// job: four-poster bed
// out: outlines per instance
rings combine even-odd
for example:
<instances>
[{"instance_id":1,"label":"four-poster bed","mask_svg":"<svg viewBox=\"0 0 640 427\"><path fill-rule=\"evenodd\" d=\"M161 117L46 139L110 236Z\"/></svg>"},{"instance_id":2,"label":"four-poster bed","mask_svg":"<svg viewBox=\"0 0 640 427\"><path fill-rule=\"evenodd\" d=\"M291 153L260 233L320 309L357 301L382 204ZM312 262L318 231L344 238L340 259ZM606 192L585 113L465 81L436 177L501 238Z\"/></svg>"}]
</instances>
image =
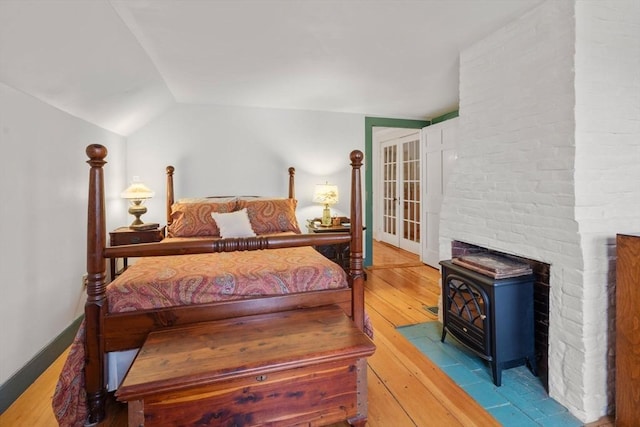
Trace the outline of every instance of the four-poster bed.
<instances>
[{"instance_id":1,"label":"four-poster bed","mask_svg":"<svg viewBox=\"0 0 640 427\"><path fill-rule=\"evenodd\" d=\"M271 201L267 209L251 198L219 201L216 207L198 205L197 217L211 219L211 212L226 213L246 210L253 227L262 229L255 237L227 238L208 232L185 236L180 230L194 228L192 223L184 220L195 207L174 204L173 167L167 167L167 222L169 233L174 230L174 236L157 243L106 247L104 178L103 169L107 152L105 147L93 143L86 150L90 165L88 211L87 256L87 297L84 322L70 353L71 365L84 365L79 379L64 371L54 397L54 408L59 419L85 417L90 424L104 419L107 394L107 377L106 353L140 348L150 332L197 323L324 306L339 306L353 321L359 330L371 333L364 313L364 291L361 178L362 152L355 150L350 155L351 167L350 233L301 234L293 228L286 228L291 221L278 216L275 228L264 213L288 202ZM262 262L283 269L275 287L284 288L270 292L268 280L259 279L260 283L246 282L246 276L253 278L255 271L241 272L229 282L228 278L202 279L213 266L225 269L227 264L256 267L258 254L271 255L271 260ZM210 280L210 288L222 288L221 296L211 297L198 286L176 291L156 287L159 275L183 269L198 270L198 282ZM349 243L351 253L348 275L338 266L319 255L311 246ZM106 260L121 257L134 257L140 260L107 286ZM360 412L353 422L360 425L366 419L366 368L358 377L358 388ZM289 168L289 204L295 208L294 169ZM300 260L308 256L321 263L315 267L301 266ZM156 276L141 286L135 282L145 275L145 270ZM65 396L65 391L78 390L78 396ZM133 302L123 302L123 298L133 294ZM180 280L190 286L195 281L189 278ZM77 400L81 409L69 409ZM170 298L159 302L159 295ZM303 269L293 272L292 265ZM287 259L291 259L290 266L285 265ZM287 212L283 217L292 218Z\"/></svg>"}]
</instances>

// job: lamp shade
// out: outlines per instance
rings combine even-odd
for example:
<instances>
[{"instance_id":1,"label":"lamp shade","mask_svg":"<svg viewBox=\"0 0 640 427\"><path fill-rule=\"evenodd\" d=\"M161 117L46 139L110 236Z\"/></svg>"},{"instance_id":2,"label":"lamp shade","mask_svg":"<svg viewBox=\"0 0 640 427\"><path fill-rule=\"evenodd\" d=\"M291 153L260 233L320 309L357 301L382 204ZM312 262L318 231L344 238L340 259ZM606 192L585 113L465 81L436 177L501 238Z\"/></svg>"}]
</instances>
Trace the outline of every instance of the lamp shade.
<instances>
[{"instance_id":1,"label":"lamp shade","mask_svg":"<svg viewBox=\"0 0 640 427\"><path fill-rule=\"evenodd\" d=\"M336 204L339 200L338 195L338 186L326 183L328 184L320 184L316 185L313 197L313 202L328 205Z\"/></svg>"},{"instance_id":2,"label":"lamp shade","mask_svg":"<svg viewBox=\"0 0 640 427\"><path fill-rule=\"evenodd\" d=\"M121 197L125 199L136 200L141 200L151 198L156 194L144 184L140 180L138 176L134 176L132 184L126 189L121 193Z\"/></svg>"}]
</instances>

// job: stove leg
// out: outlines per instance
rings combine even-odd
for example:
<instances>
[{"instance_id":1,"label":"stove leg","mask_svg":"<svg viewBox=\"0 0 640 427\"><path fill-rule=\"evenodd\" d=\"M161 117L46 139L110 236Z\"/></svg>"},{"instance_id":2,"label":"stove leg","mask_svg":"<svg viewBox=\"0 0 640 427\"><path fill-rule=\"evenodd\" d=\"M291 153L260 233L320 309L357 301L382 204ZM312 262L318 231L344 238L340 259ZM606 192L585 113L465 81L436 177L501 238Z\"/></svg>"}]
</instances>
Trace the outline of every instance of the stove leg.
<instances>
[{"instance_id":1,"label":"stove leg","mask_svg":"<svg viewBox=\"0 0 640 427\"><path fill-rule=\"evenodd\" d=\"M494 384L498 387L502 386L501 385L501 379L502 369L501 364L496 361L492 361L491 364L493 380Z\"/></svg>"},{"instance_id":2,"label":"stove leg","mask_svg":"<svg viewBox=\"0 0 640 427\"><path fill-rule=\"evenodd\" d=\"M537 377L538 376L538 372L535 354L535 352L527 357L527 362L529 369L533 375Z\"/></svg>"}]
</instances>

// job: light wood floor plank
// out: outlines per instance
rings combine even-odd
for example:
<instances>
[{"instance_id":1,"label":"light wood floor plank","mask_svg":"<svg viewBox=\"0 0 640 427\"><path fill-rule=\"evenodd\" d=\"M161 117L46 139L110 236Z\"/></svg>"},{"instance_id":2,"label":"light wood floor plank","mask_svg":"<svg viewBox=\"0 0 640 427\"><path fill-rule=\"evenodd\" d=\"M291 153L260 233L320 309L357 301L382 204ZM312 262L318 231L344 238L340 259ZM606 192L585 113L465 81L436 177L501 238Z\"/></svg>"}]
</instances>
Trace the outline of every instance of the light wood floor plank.
<instances>
[{"instance_id":1,"label":"light wood floor plank","mask_svg":"<svg viewBox=\"0 0 640 427\"><path fill-rule=\"evenodd\" d=\"M431 274L438 274L438 280L439 280L439 273L426 266L421 268L426 272L420 275L420 268L379 269L372 272L373 275L392 286L399 291L404 292L416 299L423 304L436 300L440 292L439 287L439 281L435 282L435 287L426 273L428 269L434 272Z\"/></svg>"},{"instance_id":2,"label":"light wood floor plank","mask_svg":"<svg viewBox=\"0 0 640 427\"><path fill-rule=\"evenodd\" d=\"M381 315L395 326L419 323L421 321L417 320L419 313L412 317L412 311L406 310L406 311L391 304L387 304L385 298L374 292L370 291L365 288L365 301L370 300L372 305L374 305Z\"/></svg>"},{"instance_id":3,"label":"light wood floor plank","mask_svg":"<svg viewBox=\"0 0 640 427\"><path fill-rule=\"evenodd\" d=\"M405 266L411 264L421 264L418 255L394 247L385 243L374 241L373 243L374 247L373 254L373 265L372 269L381 268L385 268L388 266L396 267Z\"/></svg>"},{"instance_id":4,"label":"light wood floor plank","mask_svg":"<svg viewBox=\"0 0 640 427\"><path fill-rule=\"evenodd\" d=\"M389 306L393 307L405 316L406 322L399 323L402 325L421 322L431 320L428 316L429 312L425 310L426 304L422 302L402 291L379 279L375 274L371 274L371 278L368 278L365 287L369 295L374 296L379 299L385 301Z\"/></svg>"},{"instance_id":5,"label":"light wood floor plank","mask_svg":"<svg viewBox=\"0 0 640 427\"><path fill-rule=\"evenodd\" d=\"M375 373L372 369L368 369L368 418L367 425L370 427L389 427L390 420L394 420L394 426L402 427L403 426L417 426L406 412L402 405L390 391L385 386L380 378Z\"/></svg>"}]
</instances>

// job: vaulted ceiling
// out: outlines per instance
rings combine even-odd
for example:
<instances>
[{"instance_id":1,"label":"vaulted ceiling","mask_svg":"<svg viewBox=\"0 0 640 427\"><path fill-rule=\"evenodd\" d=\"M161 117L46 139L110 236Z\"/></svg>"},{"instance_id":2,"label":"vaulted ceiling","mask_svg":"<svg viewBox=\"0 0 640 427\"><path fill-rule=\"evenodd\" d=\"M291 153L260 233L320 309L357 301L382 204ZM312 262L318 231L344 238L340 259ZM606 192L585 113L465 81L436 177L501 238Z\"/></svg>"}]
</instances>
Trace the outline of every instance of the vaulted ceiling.
<instances>
[{"instance_id":1,"label":"vaulted ceiling","mask_svg":"<svg viewBox=\"0 0 640 427\"><path fill-rule=\"evenodd\" d=\"M135 0L0 0L0 81L73 115L126 136L176 102L358 113L383 117L429 119L458 108L458 68L460 51L530 10L543 0Z\"/></svg>"}]
</instances>

